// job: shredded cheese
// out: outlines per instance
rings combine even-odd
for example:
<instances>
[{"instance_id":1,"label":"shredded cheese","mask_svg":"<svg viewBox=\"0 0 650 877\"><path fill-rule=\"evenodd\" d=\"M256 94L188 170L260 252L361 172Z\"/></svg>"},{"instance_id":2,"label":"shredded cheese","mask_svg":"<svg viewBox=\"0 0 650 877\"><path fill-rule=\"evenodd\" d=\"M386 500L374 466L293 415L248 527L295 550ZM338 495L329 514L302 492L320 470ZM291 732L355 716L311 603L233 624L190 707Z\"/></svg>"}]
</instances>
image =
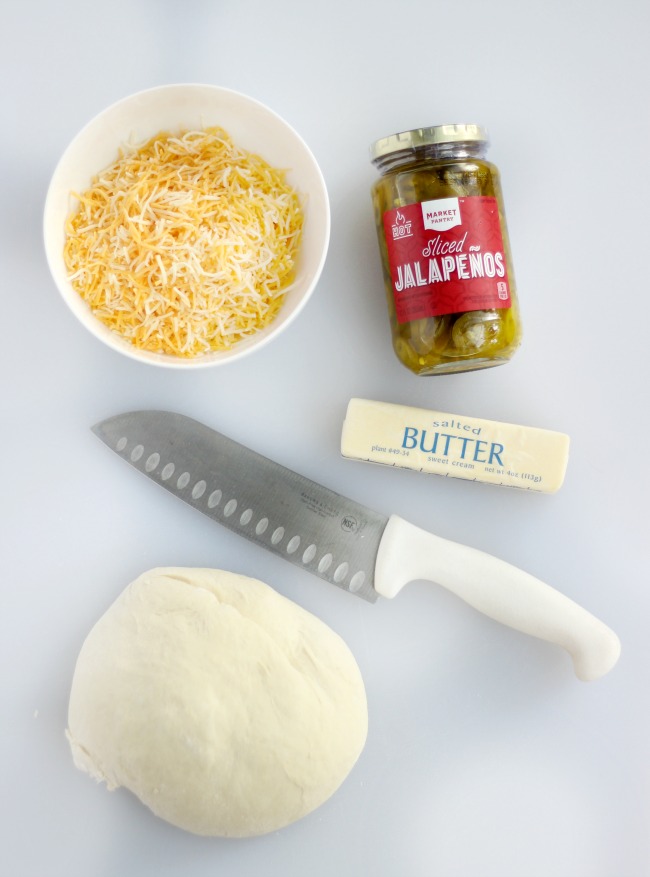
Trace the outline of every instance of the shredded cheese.
<instances>
[{"instance_id":1,"label":"shredded cheese","mask_svg":"<svg viewBox=\"0 0 650 877\"><path fill-rule=\"evenodd\" d=\"M141 349L184 357L196 357L211 351L227 349L270 323L277 314L293 274L304 221L298 195L286 181L285 173L270 166L260 157L237 148L224 130L210 127L204 131L188 131L175 136L162 132L143 145L122 150L117 161L94 178L88 191L74 195L79 204L67 220L64 256L71 283L103 323Z\"/></svg>"}]
</instances>

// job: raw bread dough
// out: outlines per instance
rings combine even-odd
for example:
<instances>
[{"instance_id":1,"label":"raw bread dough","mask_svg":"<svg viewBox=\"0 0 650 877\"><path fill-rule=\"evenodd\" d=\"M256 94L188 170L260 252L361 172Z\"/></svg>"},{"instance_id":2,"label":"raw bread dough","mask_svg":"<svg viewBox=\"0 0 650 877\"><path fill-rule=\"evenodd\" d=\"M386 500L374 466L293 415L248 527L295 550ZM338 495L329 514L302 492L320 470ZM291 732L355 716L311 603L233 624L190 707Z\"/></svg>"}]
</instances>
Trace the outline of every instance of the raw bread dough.
<instances>
[{"instance_id":1,"label":"raw bread dough","mask_svg":"<svg viewBox=\"0 0 650 877\"><path fill-rule=\"evenodd\" d=\"M258 580L218 570L171 568L148 571L128 586L88 634L77 661L69 703L68 736L76 765L111 788L126 786L158 816L186 830L203 835L242 837L266 833L290 824L321 805L342 784L364 747L367 731L367 705L363 681L355 659L342 639L320 620Z\"/></svg>"}]
</instances>

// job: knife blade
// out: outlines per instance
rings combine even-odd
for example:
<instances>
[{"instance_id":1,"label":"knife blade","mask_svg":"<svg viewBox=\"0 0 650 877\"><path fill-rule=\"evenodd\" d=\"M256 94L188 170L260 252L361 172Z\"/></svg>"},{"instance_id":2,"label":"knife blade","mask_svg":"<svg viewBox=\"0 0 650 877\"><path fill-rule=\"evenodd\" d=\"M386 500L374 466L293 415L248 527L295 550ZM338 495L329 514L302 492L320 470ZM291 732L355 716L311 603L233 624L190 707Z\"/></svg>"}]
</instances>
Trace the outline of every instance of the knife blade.
<instances>
[{"instance_id":1,"label":"knife blade","mask_svg":"<svg viewBox=\"0 0 650 877\"><path fill-rule=\"evenodd\" d=\"M394 598L409 581L426 580L442 585L482 613L507 626L563 647L571 656L577 676L584 681L598 678L613 668L620 654L620 643L615 633L581 606L528 573L489 554L433 535L395 515L385 516L316 483L188 417L174 412L146 410L119 414L95 425L92 430L106 445L151 480L222 525L325 580L372 602L380 596Z\"/></svg>"}]
</instances>

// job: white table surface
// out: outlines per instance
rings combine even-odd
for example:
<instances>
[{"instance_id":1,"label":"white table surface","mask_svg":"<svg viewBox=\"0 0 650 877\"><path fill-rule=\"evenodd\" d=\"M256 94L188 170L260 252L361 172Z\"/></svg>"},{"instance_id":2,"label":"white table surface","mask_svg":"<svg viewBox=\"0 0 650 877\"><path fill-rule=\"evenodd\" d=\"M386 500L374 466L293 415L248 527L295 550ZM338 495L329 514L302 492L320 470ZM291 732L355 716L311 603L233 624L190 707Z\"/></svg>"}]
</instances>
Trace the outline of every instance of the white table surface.
<instances>
[{"instance_id":1,"label":"white table surface","mask_svg":"<svg viewBox=\"0 0 650 877\"><path fill-rule=\"evenodd\" d=\"M409 877L642 877L650 873L649 408L648 404L649 8L642 0L527 3L332 0L317 6L296 2L10 1L2 6L0 182L2 341L2 700L0 870L11 877L274 875ZM66 144L89 118L114 101L148 86L185 81L226 85L267 103L299 130L320 162L330 192L333 224L328 260L316 293L296 323L258 354L222 369L179 374L140 365L109 350L83 330L59 298L48 273L41 240L42 207L49 178ZM163 565L216 566L259 577L322 618L347 640L365 674L371 726L365 751L345 784L321 809L284 831L246 841L197 838L164 824L125 791L109 793L74 768L64 735L69 688L77 652L89 628L127 583L146 569ZM609 623L624 646L618 667L597 683L579 683L563 651L495 624L437 587L416 582L393 601L365 604L247 543L154 489L105 452L88 427L104 416L137 407L164 407L184 412L353 498L447 537L495 553L547 581ZM370 142L396 130L449 121L480 121L491 129L491 157L501 169L525 331L524 346L507 367L459 376L416 378L399 364L391 349L369 194L375 173L367 158ZM345 407L353 395L556 429L571 435L572 450L565 486L552 497L341 460L338 444Z\"/></svg>"}]
</instances>

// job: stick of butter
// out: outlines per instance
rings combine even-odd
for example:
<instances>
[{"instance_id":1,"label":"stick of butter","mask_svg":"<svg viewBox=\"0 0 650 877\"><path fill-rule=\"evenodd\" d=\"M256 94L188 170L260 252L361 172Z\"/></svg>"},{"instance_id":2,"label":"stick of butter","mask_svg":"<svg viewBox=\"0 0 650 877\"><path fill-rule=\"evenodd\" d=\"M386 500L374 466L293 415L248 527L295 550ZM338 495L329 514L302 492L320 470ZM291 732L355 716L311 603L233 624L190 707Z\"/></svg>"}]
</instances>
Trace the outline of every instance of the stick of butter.
<instances>
[{"instance_id":1,"label":"stick of butter","mask_svg":"<svg viewBox=\"0 0 650 877\"><path fill-rule=\"evenodd\" d=\"M418 471L548 493L555 493L563 483L568 460L569 436L553 431L451 414L401 405L353 398L349 403L342 431L341 452L344 457Z\"/></svg>"}]
</instances>

